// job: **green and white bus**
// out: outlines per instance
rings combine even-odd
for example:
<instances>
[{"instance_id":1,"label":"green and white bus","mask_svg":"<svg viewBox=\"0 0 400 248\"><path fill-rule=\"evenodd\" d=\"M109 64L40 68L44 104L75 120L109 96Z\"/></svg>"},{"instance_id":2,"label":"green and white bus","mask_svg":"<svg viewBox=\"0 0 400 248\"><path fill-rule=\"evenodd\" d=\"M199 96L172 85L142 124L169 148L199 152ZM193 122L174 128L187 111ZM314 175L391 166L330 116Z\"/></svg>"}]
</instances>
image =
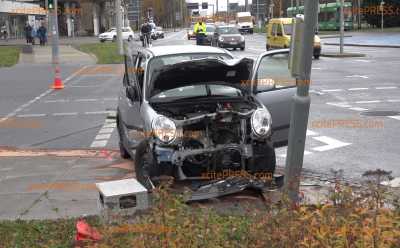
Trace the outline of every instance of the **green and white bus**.
<instances>
[{"instance_id":1,"label":"green and white bus","mask_svg":"<svg viewBox=\"0 0 400 248\"><path fill-rule=\"evenodd\" d=\"M340 2L336 2L334 3L327 3L319 5L320 9L318 19L319 26L319 30L340 30ZM351 30L353 27L352 4L351 2L344 2L344 19L345 21L344 26L345 30ZM298 8L292 7L287 9L287 14L290 18L298 14L304 14L304 6L299 6Z\"/></svg>"}]
</instances>

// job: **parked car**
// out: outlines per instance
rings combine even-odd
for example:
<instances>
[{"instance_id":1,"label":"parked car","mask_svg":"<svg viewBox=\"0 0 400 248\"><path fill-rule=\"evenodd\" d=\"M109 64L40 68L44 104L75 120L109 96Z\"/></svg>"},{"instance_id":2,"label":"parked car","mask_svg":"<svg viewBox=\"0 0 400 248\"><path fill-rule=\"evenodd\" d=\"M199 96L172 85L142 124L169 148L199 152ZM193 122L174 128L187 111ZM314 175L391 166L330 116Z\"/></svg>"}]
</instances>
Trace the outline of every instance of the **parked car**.
<instances>
[{"instance_id":1,"label":"parked car","mask_svg":"<svg viewBox=\"0 0 400 248\"><path fill-rule=\"evenodd\" d=\"M242 49L240 50L245 50L245 40L244 36L240 33L238 28L235 26L218 26L215 31L214 35L212 39L212 45L215 46L223 48L232 48L235 50L238 48Z\"/></svg>"},{"instance_id":2,"label":"parked car","mask_svg":"<svg viewBox=\"0 0 400 248\"><path fill-rule=\"evenodd\" d=\"M257 61L247 58L237 59L227 50L213 47L189 45L142 48L130 44L125 55L125 72L118 99L117 124L121 157L134 159L136 178L149 190L153 189L161 176L166 175L178 180L190 180L198 178L205 172L219 172L223 170L244 170L249 173L274 173L276 164L274 147L286 146L288 140L291 100L296 91L295 82L291 77L287 66L289 49L262 53ZM290 86L276 87L274 79L281 84L286 80Z\"/></svg>"},{"instance_id":3,"label":"parked car","mask_svg":"<svg viewBox=\"0 0 400 248\"><path fill-rule=\"evenodd\" d=\"M164 38L165 36L164 32L162 27L158 26L157 26L155 30L155 31L157 38Z\"/></svg>"},{"instance_id":4,"label":"parked car","mask_svg":"<svg viewBox=\"0 0 400 248\"><path fill-rule=\"evenodd\" d=\"M274 48L276 49L289 48L290 46L290 42L292 33L293 23L293 18L274 18L269 21L266 30L267 42L266 46L266 50L270 50ZM315 59L319 59L322 49L320 39L316 34L314 37L314 48L313 55Z\"/></svg>"},{"instance_id":5,"label":"parked car","mask_svg":"<svg viewBox=\"0 0 400 248\"><path fill-rule=\"evenodd\" d=\"M117 38L117 32L116 28L112 28L105 32L100 34L99 37L100 42L111 41L115 42ZM122 36L123 40L127 40L129 41L133 40L134 36L134 33L130 27L123 27L122 30Z\"/></svg>"},{"instance_id":6,"label":"parked car","mask_svg":"<svg viewBox=\"0 0 400 248\"><path fill-rule=\"evenodd\" d=\"M215 25L211 24L207 24L206 27L206 39L205 37L203 45L210 45L210 46L212 45L212 41L214 33L216 28Z\"/></svg>"}]
</instances>

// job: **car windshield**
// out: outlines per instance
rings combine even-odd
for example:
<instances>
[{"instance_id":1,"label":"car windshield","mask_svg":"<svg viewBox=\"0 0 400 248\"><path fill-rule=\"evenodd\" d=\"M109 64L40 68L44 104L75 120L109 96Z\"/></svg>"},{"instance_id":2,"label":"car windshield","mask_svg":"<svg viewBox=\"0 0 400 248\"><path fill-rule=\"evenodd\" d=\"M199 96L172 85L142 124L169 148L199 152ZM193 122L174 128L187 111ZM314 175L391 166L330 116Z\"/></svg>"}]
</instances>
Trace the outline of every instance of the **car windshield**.
<instances>
[{"instance_id":1,"label":"car windshield","mask_svg":"<svg viewBox=\"0 0 400 248\"><path fill-rule=\"evenodd\" d=\"M214 84L212 83L191 85L177 88L164 91L158 94L157 94L150 98L153 101L157 101L161 100L163 101L176 100L195 97L214 97L212 96L219 97L237 97L244 96L240 89L231 86L223 85L223 82L215 82Z\"/></svg>"},{"instance_id":2,"label":"car windshield","mask_svg":"<svg viewBox=\"0 0 400 248\"><path fill-rule=\"evenodd\" d=\"M219 33L222 34L238 34L240 33L238 29L235 27L220 27L219 29Z\"/></svg>"},{"instance_id":3,"label":"car windshield","mask_svg":"<svg viewBox=\"0 0 400 248\"><path fill-rule=\"evenodd\" d=\"M225 60L234 58L228 54L225 54L222 53L218 54L185 54L173 55L161 56L153 59L149 62L149 66L148 75L150 75L149 82L151 81L151 75L154 75L156 71L160 70L163 66L171 65L187 61L210 58L215 59L220 59ZM155 94L146 94L148 97ZM154 96L150 99L152 99L156 96ZM161 96L163 95L159 94L157 94ZM158 98L162 98L160 97L155 97Z\"/></svg>"},{"instance_id":4,"label":"car windshield","mask_svg":"<svg viewBox=\"0 0 400 248\"><path fill-rule=\"evenodd\" d=\"M291 24L284 24L283 26L285 35L292 35L293 25Z\"/></svg>"},{"instance_id":5,"label":"car windshield","mask_svg":"<svg viewBox=\"0 0 400 248\"><path fill-rule=\"evenodd\" d=\"M206 28L206 32L214 32L215 31L215 27L213 26L207 26Z\"/></svg>"},{"instance_id":6,"label":"car windshield","mask_svg":"<svg viewBox=\"0 0 400 248\"><path fill-rule=\"evenodd\" d=\"M108 32L112 32L116 31L116 28L112 28L107 31Z\"/></svg>"}]
</instances>

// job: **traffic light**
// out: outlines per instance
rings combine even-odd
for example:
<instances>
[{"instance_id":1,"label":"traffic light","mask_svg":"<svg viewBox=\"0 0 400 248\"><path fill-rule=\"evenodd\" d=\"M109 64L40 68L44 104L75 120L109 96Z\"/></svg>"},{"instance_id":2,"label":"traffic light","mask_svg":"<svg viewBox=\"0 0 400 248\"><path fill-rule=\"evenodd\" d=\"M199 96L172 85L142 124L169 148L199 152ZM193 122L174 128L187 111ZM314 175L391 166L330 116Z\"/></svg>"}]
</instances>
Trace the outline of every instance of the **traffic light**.
<instances>
[{"instance_id":1,"label":"traffic light","mask_svg":"<svg viewBox=\"0 0 400 248\"><path fill-rule=\"evenodd\" d=\"M202 9L208 9L208 2L203 2L202 5Z\"/></svg>"},{"instance_id":2,"label":"traffic light","mask_svg":"<svg viewBox=\"0 0 400 248\"><path fill-rule=\"evenodd\" d=\"M48 0L48 9L54 9L54 0Z\"/></svg>"}]
</instances>

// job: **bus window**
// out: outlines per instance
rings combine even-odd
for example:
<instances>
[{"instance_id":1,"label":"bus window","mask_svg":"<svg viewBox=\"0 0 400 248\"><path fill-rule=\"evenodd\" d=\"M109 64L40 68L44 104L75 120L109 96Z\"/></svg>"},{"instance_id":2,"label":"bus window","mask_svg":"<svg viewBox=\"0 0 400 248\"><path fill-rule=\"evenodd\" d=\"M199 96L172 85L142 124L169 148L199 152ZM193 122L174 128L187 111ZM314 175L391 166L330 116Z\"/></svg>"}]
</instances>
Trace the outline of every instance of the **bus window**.
<instances>
[{"instance_id":1,"label":"bus window","mask_svg":"<svg viewBox=\"0 0 400 248\"><path fill-rule=\"evenodd\" d=\"M282 30L282 25L280 24L278 24L277 29L277 36L282 36L283 35Z\"/></svg>"}]
</instances>

